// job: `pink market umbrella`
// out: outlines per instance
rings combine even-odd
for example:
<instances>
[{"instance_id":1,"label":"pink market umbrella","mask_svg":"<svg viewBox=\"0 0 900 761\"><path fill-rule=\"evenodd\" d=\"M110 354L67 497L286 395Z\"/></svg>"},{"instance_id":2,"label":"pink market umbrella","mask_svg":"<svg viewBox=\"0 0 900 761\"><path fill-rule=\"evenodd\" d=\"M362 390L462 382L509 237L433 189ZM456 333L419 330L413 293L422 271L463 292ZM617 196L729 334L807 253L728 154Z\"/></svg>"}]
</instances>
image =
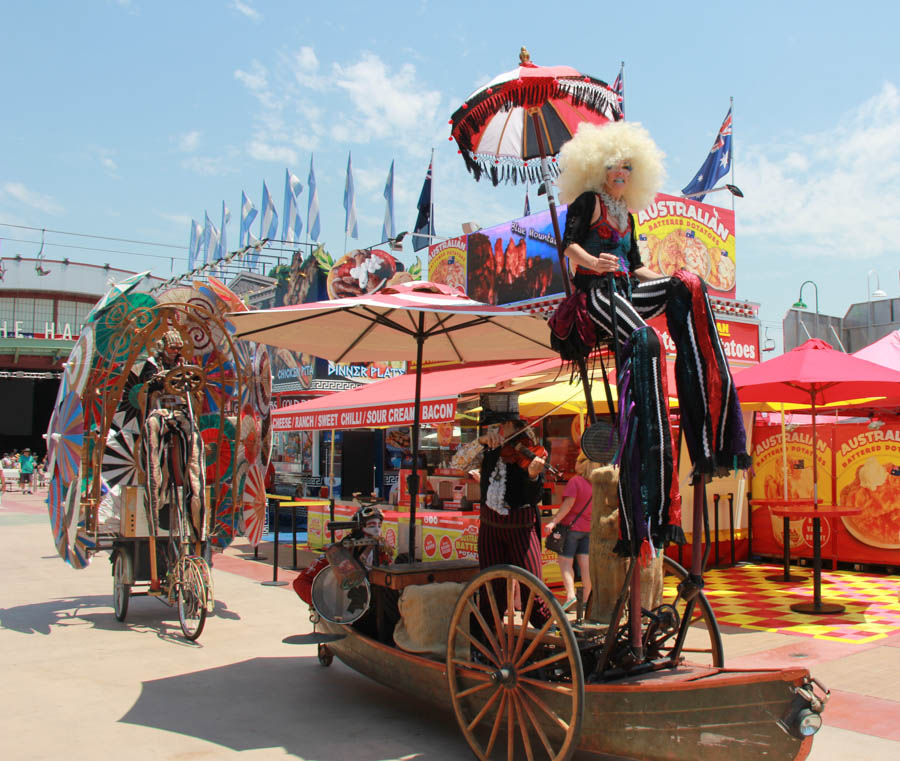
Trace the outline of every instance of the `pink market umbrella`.
<instances>
[{"instance_id":1,"label":"pink market umbrella","mask_svg":"<svg viewBox=\"0 0 900 761\"><path fill-rule=\"evenodd\" d=\"M835 350L821 339L811 339L791 351L740 372L734 379L742 402L777 402L807 404L811 407L812 421L813 503L818 510L818 489L816 413L817 405L881 396L900 396L900 372ZM821 601L821 551L818 519L814 517L814 604L808 609L800 612L820 613L839 612L830 610Z\"/></svg>"},{"instance_id":2,"label":"pink market umbrella","mask_svg":"<svg viewBox=\"0 0 900 761\"><path fill-rule=\"evenodd\" d=\"M559 355L550 347L550 335L544 319L527 313L477 302L452 287L431 282L415 281L386 287L377 293L228 315L237 328L236 336L266 344L303 352L337 362L361 362L387 360L416 360L414 420L412 430L412 474L410 478L410 549L415 548L415 513L417 504L419 435L422 366L425 361L471 361L555 358Z\"/></svg>"}]
</instances>

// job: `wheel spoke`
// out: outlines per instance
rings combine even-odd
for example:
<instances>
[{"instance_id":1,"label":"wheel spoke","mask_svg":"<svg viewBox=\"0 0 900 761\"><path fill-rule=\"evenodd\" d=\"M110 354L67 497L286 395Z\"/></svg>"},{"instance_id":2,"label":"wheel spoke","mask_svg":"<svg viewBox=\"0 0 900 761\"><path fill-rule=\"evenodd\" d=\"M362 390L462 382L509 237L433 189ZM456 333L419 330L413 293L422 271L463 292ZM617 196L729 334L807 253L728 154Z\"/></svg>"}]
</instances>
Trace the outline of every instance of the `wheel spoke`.
<instances>
[{"instance_id":1,"label":"wheel spoke","mask_svg":"<svg viewBox=\"0 0 900 761\"><path fill-rule=\"evenodd\" d=\"M495 667L485 664L481 664L463 659L453 658L451 662L456 666L487 674L491 674L496 670Z\"/></svg>"},{"instance_id":2,"label":"wheel spoke","mask_svg":"<svg viewBox=\"0 0 900 761\"><path fill-rule=\"evenodd\" d=\"M555 712L544 703L539 697L520 684L520 692L527 697L539 708L560 728L567 733L570 725Z\"/></svg>"},{"instance_id":3,"label":"wheel spoke","mask_svg":"<svg viewBox=\"0 0 900 761\"><path fill-rule=\"evenodd\" d=\"M507 703L507 761L515 761L515 724L514 703L511 692Z\"/></svg>"},{"instance_id":4,"label":"wheel spoke","mask_svg":"<svg viewBox=\"0 0 900 761\"><path fill-rule=\"evenodd\" d=\"M493 704L495 703L498 697L502 697L505 701L505 695L501 695L503 689L498 685L496 690L494 692L488 699L483 707L467 726L467 731L472 732L488 712ZM501 700L501 711L503 704Z\"/></svg>"},{"instance_id":5,"label":"wheel spoke","mask_svg":"<svg viewBox=\"0 0 900 761\"><path fill-rule=\"evenodd\" d=\"M517 639L516 644L511 660L517 662L525 642L525 635L533 608L536 592L528 587L529 596L523 613L522 626Z\"/></svg>"},{"instance_id":6,"label":"wheel spoke","mask_svg":"<svg viewBox=\"0 0 900 761\"><path fill-rule=\"evenodd\" d=\"M493 581L488 581L485 586L490 607L494 622L494 631L497 633L499 649L498 653L503 660L507 657L507 644L503 640L503 633L504 629L498 607L493 590ZM509 608L506 612L509 613Z\"/></svg>"},{"instance_id":7,"label":"wheel spoke","mask_svg":"<svg viewBox=\"0 0 900 761\"><path fill-rule=\"evenodd\" d=\"M495 718L485 755L490 758L502 722L508 697L508 692L503 689L499 709Z\"/></svg>"},{"instance_id":8,"label":"wheel spoke","mask_svg":"<svg viewBox=\"0 0 900 761\"><path fill-rule=\"evenodd\" d=\"M534 755L531 747L531 743L528 736L528 728L525 722L522 708L520 704L522 699L513 692L512 695L512 703L515 708L516 717L526 754L527 761L534 761Z\"/></svg>"},{"instance_id":9,"label":"wheel spoke","mask_svg":"<svg viewBox=\"0 0 900 761\"><path fill-rule=\"evenodd\" d=\"M461 699L489 688L495 684L491 681L485 681L485 682L460 692L458 692L456 696Z\"/></svg>"},{"instance_id":10,"label":"wheel spoke","mask_svg":"<svg viewBox=\"0 0 900 761\"><path fill-rule=\"evenodd\" d=\"M494 650L495 656L494 660L499 663L499 659L502 658L502 649L492 633L480 612L473 603L471 597L467 599L467 605L481 628L482 633L489 641L489 643Z\"/></svg>"},{"instance_id":11,"label":"wheel spoke","mask_svg":"<svg viewBox=\"0 0 900 761\"><path fill-rule=\"evenodd\" d=\"M455 630L462 634L469 643L474 646L497 667L501 666L499 660L482 643L475 638L458 624L457 625Z\"/></svg>"},{"instance_id":12,"label":"wheel spoke","mask_svg":"<svg viewBox=\"0 0 900 761\"><path fill-rule=\"evenodd\" d=\"M516 697L522 710L526 713L534 729L542 743L547 754L552 759L556 755L551 744L537 718L523 695L517 694Z\"/></svg>"},{"instance_id":13,"label":"wheel spoke","mask_svg":"<svg viewBox=\"0 0 900 761\"><path fill-rule=\"evenodd\" d=\"M518 680L522 684L527 684L549 692L565 695L569 695L573 694L573 688L566 683L552 683L527 677L523 677Z\"/></svg>"},{"instance_id":14,"label":"wheel spoke","mask_svg":"<svg viewBox=\"0 0 900 761\"><path fill-rule=\"evenodd\" d=\"M542 660L533 662L519 669L518 672L520 674L529 672L539 668L542 668L556 662L563 660L567 660L569 656L567 652L564 650L554 655L546 658Z\"/></svg>"},{"instance_id":15,"label":"wheel spoke","mask_svg":"<svg viewBox=\"0 0 900 761\"><path fill-rule=\"evenodd\" d=\"M508 576L506 580L507 596L507 601L506 614L507 618L506 635L506 653L508 657L512 653L513 649L515 616L515 599L514 590L515 586L512 578Z\"/></svg>"},{"instance_id":16,"label":"wheel spoke","mask_svg":"<svg viewBox=\"0 0 900 761\"><path fill-rule=\"evenodd\" d=\"M553 624L554 618L552 617L545 622L541 628L533 638L531 642L523 654L515 662L516 668L520 668L528 659L537 647L543 637L549 630ZM523 622L523 629L527 627L528 622Z\"/></svg>"}]
</instances>

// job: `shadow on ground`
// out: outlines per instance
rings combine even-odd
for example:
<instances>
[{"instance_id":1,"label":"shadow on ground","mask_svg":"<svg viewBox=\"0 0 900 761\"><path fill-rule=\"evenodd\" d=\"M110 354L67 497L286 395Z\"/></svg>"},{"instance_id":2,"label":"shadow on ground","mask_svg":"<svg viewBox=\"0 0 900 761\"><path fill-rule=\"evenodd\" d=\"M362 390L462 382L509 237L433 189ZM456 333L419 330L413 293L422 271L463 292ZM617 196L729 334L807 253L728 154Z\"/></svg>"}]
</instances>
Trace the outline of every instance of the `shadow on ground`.
<instances>
[{"instance_id":1,"label":"shadow on ground","mask_svg":"<svg viewBox=\"0 0 900 761\"><path fill-rule=\"evenodd\" d=\"M177 611L156 600L144 597L135 597L130 600L128 614L124 622L118 622L114 616L112 594L66 597L0 609L0 627L25 634L36 634L51 635L54 627L78 625L88 625L94 628L108 630L129 630L154 633L168 640L172 621L176 630L181 631L177 621ZM216 599L214 618L240 620L239 613L229 609L225 602Z\"/></svg>"},{"instance_id":2,"label":"shadow on ground","mask_svg":"<svg viewBox=\"0 0 900 761\"><path fill-rule=\"evenodd\" d=\"M451 714L423 708L421 703L358 675L337 662L328 669L322 667L315 656L299 657L260 657L221 667L145 682L137 702L119 721L155 728L206 740L239 751L278 746L297 757L334 761L350 758L361 761L389 758L427 758L433 761L448 761L466 757L469 752ZM364 711L364 722L353 719Z\"/></svg>"}]
</instances>

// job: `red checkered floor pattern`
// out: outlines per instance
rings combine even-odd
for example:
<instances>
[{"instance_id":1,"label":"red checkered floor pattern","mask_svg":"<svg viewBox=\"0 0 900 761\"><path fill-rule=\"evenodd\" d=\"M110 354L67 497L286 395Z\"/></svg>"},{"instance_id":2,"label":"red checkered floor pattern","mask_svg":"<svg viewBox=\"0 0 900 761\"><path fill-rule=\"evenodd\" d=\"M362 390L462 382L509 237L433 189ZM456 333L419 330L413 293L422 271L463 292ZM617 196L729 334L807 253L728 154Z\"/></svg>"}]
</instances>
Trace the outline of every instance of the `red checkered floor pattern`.
<instances>
[{"instance_id":1,"label":"red checkered floor pattern","mask_svg":"<svg viewBox=\"0 0 900 761\"><path fill-rule=\"evenodd\" d=\"M822 601L842 604L846 609L842 614L817 616L797 613L790 609L790 604L813 601L812 571L808 568L804 580L790 583L768 581L765 577L779 572L779 566L747 564L728 568L707 571L705 593L712 605L720 625L784 633L850 643L868 643L900 633L900 579L896 576L878 575L846 571L822 571Z\"/></svg>"}]
</instances>

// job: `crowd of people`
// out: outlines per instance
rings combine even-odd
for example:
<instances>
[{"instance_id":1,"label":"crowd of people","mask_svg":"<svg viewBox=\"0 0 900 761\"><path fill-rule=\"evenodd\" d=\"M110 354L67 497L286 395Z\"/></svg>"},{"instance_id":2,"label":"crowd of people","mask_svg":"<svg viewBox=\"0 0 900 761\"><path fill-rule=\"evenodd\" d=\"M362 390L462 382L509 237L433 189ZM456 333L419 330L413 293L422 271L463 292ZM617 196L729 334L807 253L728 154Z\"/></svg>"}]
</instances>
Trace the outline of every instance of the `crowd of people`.
<instances>
[{"instance_id":1,"label":"crowd of people","mask_svg":"<svg viewBox=\"0 0 900 761\"><path fill-rule=\"evenodd\" d=\"M17 450L5 453L0 460L0 491L12 490L17 482L23 494L34 494L35 488L42 487L46 484L46 466L45 459L36 457L30 448L24 448L21 452Z\"/></svg>"}]
</instances>

